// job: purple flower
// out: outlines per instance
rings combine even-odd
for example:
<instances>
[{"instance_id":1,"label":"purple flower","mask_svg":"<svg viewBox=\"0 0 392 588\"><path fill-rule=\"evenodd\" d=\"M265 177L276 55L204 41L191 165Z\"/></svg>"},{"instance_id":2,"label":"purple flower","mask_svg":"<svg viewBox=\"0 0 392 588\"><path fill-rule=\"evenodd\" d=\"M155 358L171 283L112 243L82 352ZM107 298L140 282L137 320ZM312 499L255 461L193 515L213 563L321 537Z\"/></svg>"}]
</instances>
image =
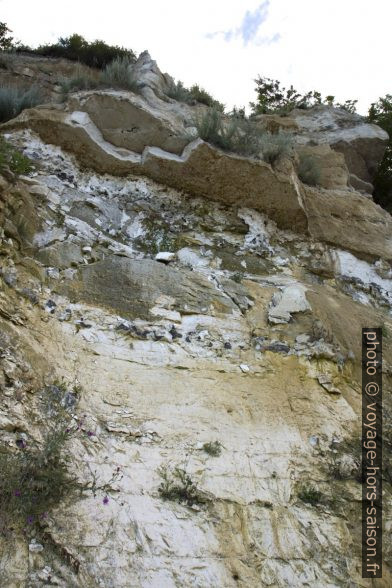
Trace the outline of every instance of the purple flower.
<instances>
[{"instance_id":1,"label":"purple flower","mask_svg":"<svg viewBox=\"0 0 392 588\"><path fill-rule=\"evenodd\" d=\"M20 490L15 490L14 492L14 496L19 497L21 496L21 494Z\"/></svg>"},{"instance_id":2,"label":"purple flower","mask_svg":"<svg viewBox=\"0 0 392 588\"><path fill-rule=\"evenodd\" d=\"M95 434L91 431L88 431L87 434L88 437L91 437Z\"/></svg>"},{"instance_id":3,"label":"purple flower","mask_svg":"<svg viewBox=\"0 0 392 588\"><path fill-rule=\"evenodd\" d=\"M34 521L34 516L30 515L27 518L27 522L28 524L32 524Z\"/></svg>"},{"instance_id":4,"label":"purple flower","mask_svg":"<svg viewBox=\"0 0 392 588\"><path fill-rule=\"evenodd\" d=\"M24 440L22 439L17 439L16 442L17 447L23 449L26 447L26 444Z\"/></svg>"},{"instance_id":5,"label":"purple flower","mask_svg":"<svg viewBox=\"0 0 392 588\"><path fill-rule=\"evenodd\" d=\"M107 503L108 505L109 499L106 495L103 500L103 504L106 505Z\"/></svg>"}]
</instances>

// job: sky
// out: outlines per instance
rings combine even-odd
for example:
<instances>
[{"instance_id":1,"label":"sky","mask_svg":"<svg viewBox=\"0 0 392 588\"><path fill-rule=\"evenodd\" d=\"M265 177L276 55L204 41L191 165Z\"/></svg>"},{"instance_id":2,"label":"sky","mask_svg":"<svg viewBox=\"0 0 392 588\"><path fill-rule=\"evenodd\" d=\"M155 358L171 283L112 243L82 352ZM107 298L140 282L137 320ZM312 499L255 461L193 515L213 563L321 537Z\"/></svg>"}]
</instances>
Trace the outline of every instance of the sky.
<instances>
[{"instance_id":1,"label":"sky","mask_svg":"<svg viewBox=\"0 0 392 588\"><path fill-rule=\"evenodd\" d=\"M358 112L365 114L370 104L387 93L392 93L391 40L392 1L388 0L196 0L105 0L68 0L62 3L51 0L0 0L0 21L7 23L15 38L34 47L78 32L90 41L98 38L110 43L133 49L137 54L147 49L160 68L188 86L198 83L229 108L246 106L256 97L254 80L258 75L277 79L286 87L292 85L301 92L318 89L323 95L333 94L340 103L348 99L358 99Z\"/></svg>"}]
</instances>

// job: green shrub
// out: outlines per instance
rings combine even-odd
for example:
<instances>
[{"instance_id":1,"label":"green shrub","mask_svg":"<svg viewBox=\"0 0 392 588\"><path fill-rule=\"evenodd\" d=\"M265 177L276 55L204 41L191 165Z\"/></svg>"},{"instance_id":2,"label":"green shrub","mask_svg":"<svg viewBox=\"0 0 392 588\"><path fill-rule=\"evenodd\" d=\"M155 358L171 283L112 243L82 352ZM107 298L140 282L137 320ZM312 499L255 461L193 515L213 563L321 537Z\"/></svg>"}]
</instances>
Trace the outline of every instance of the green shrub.
<instances>
[{"instance_id":1,"label":"green shrub","mask_svg":"<svg viewBox=\"0 0 392 588\"><path fill-rule=\"evenodd\" d=\"M282 87L279 81L265 77L260 76L255 80L256 86L255 90L257 95L256 102L251 102L250 105L253 114L261 114L276 113L283 116L288 115L294 108L307 109L319 104L323 104L343 109L351 113L355 113L357 100L347 100L343 103L335 103L335 96L329 95L323 98L320 92L316 91L310 91L304 94L299 93L292 85L288 88Z\"/></svg>"},{"instance_id":2,"label":"green shrub","mask_svg":"<svg viewBox=\"0 0 392 588\"><path fill-rule=\"evenodd\" d=\"M201 88L196 84L189 89L191 99L199 103L204 104L221 112L224 112L224 105L212 97L205 89Z\"/></svg>"},{"instance_id":3,"label":"green shrub","mask_svg":"<svg viewBox=\"0 0 392 588\"><path fill-rule=\"evenodd\" d=\"M376 103L372 103L368 115L368 121L378 125L389 134L389 138L383 158L377 169L371 169L371 172L374 176L374 198L376 202L385 208L390 212L392 211L392 94L388 94L384 97L380 98Z\"/></svg>"},{"instance_id":4,"label":"green shrub","mask_svg":"<svg viewBox=\"0 0 392 588\"><path fill-rule=\"evenodd\" d=\"M192 101L189 90L185 86L184 88L183 82L180 81L171 83L167 92L167 96L180 102L188 103Z\"/></svg>"},{"instance_id":5,"label":"green shrub","mask_svg":"<svg viewBox=\"0 0 392 588\"><path fill-rule=\"evenodd\" d=\"M321 177L321 170L316 158L310 154L301 153L299 158L298 171L298 176L303 183L313 186L319 185Z\"/></svg>"},{"instance_id":6,"label":"green shrub","mask_svg":"<svg viewBox=\"0 0 392 588\"><path fill-rule=\"evenodd\" d=\"M257 157L273 164L280 156L290 153L292 148L292 138L288 133L270 134L261 129L253 122L245 118L234 116L225 121L221 112L215 109L210 109L199 119L195 123L200 137L205 141L223 150L228 151L249 157Z\"/></svg>"},{"instance_id":7,"label":"green shrub","mask_svg":"<svg viewBox=\"0 0 392 588\"><path fill-rule=\"evenodd\" d=\"M208 454L214 457L218 457L221 454L222 450L222 445L219 441L215 441L213 442L207 442L203 444L203 450Z\"/></svg>"},{"instance_id":8,"label":"green shrub","mask_svg":"<svg viewBox=\"0 0 392 588\"><path fill-rule=\"evenodd\" d=\"M172 83L169 87L167 94L169 97L181 102L192 104L197 103L204 104L223 113L225 108L224 105L212 97L207 91L195 84L189 89L185 87L181 81L176 82L178 83Z\"/></svg>"},{"instance_id":9,"label":"green shrub","mask_svg":"<svg viewBox=\"0 0 392 588\"><path fill-rule=\"evenodd\" d=\"M194 504L200 504L207 501L185 470L181 468L177 467L171 470L166 467L162 467L159 471L162 481L158 489L159 494L163 499L175 501L186 504L190 506Z\"/></svg>"},{"instance_id":10,"label":"green shrub","mask_svg":"<svg viewBox=\"0 0 392 588\"><path fill-rule=\"evenodd\" d=\"M7 27L6 23L0 22L0 50L7 50L11 48L13 43L13 37L9 36L7 33L13 32Z\"/></svg>"},{"instance_id":11,"label":"green shrub","mask_svg":"<svg viewBox=\"0 0 392 588\"><path fill-rule=\"evenodd\" d=\"M14 148L1 137L0 138L0 172L7 168L16 175L24 175L28 174L32 172L34 168L31 161L26 157Z\"/></svg>"},{"instance_id":12,"label":"green shrub","mask_svg":"<svg viewBox=\"0 0 392 588\"><path fill-rule=\"evenodd\" d=\"M98 40L90 43L84 39L81 35L74 34L66 38L60 38L57 43L49 45L43 45L34 51L37 54L49 57L64 58L82 63L91 67L102 69L107 65L117 58L125 57L134 62L136 58L134 52L123 47L107 45L104 41Z\"/></svg>"},{"instance_id":13,"label":"green shrub","mask_svg":"<svg viewBox=\"0 0 392 588\"><path fill-rule=\"evenodd\" d=\"M235 272L231 277L232 280L237 283L241 283L244 277L244 274L241 272Z\"/></svg>"},{"instance_id":14,"label":"green shrub","mask_svg":"<svg viewBox=\"0 0 392 588\"><path fill-rule=\"evenodd\" d=\"M127 55L123 57L118 57L105 67L102 73L101 78L102 82L111 87L125 89L135 92L138 90L138 85L132 73L131 67L133 62Z\"/></svg>"},{"instance_id":15,"label":"green shrub","mask_svg":"<svg viewBox=\"0 0 392 588\"><path fill-rule=\"evenodd\" d=\"M19 87L0 86L0 123L5 122L15 117L23 110L27 108L31 108L42 102L42 96L38 88L34 86L28 89L18 88Z\"/></svg>"},{"instance_id":16,"label":"green shrub","mask_svg":"<svg viewBox=\"0 0 392 588\"><path fill-rule=\"evenodd\" d=\"M320 503L322 499L323 495L319 490L312 486L302 486L298 492L298 497L304 502L308 504L315 505Z\"/></svg>"}]
</instances>

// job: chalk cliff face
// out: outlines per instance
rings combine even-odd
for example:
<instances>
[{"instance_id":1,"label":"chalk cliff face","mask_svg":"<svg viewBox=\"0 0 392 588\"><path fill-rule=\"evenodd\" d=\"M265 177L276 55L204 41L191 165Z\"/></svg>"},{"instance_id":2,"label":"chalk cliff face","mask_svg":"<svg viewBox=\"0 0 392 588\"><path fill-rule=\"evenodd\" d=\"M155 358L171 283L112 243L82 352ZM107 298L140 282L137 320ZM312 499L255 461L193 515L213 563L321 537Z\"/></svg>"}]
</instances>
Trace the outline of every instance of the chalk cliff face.
<instances>
[{"instance_id":1,"label":"chalk cliff face","mask_svg":"<svg viewBox=\"0 0 392 588\"><path fill-rule=\"evenodd\" d=\"M142 94L99 90L72 95L64 105L47 105L27 111L1 128L7 140L36 162L36 173L16 180L1 178L0 375L1 389L0 440L13 448L18 439L38 439L39 402L43 387L62 380L66 388L80 390L73 414L82 434L68 440L69 467L82 485L95 479L96 491L65 500L44 519L35 537L1 538L0 578L2 587L45 586L134 588L301 586L391 586L391 467L386 456L385 491L384 579L375 584L361 579L361 489L359 473L361 327L383 325L386 336L391 332L391 216L371 200L371 178L387 137L380 129L355 116L328 108L292 113L290 120L266 117L258 122L269 127L291 125L300 149L312 149L324 164L324 188L302 185L290 160L280 162L275 166L223 152L195 137L194 120L201 107L181 104L164 97L166 77L144 53L137 68ZM186 473L199 500L170 500L159 491L163 472L175 473L175 467ZM391 437L390 382L392 355L391 335L384 338L385 431ZM305 500L314 488L319 494L318 501Z\"/></svg>"}]
</instances>

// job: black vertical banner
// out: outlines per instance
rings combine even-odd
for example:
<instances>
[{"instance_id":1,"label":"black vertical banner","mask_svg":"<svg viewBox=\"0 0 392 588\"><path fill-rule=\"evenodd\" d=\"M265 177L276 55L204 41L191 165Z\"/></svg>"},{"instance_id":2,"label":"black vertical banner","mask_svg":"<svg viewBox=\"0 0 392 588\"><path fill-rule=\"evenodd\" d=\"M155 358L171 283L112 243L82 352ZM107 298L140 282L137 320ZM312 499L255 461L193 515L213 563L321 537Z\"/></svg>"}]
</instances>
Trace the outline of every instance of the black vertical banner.
<instances>
[{"instance_id":1,"label":"black vertical banner","mask_svg":"<svg viewBox=\"0 0 392 588\"><path fill-rule=\"evenodd\" d=\"M362 578L382 578L382 328L363 328L362 333Z\"/></svg>"}]
</instances>

